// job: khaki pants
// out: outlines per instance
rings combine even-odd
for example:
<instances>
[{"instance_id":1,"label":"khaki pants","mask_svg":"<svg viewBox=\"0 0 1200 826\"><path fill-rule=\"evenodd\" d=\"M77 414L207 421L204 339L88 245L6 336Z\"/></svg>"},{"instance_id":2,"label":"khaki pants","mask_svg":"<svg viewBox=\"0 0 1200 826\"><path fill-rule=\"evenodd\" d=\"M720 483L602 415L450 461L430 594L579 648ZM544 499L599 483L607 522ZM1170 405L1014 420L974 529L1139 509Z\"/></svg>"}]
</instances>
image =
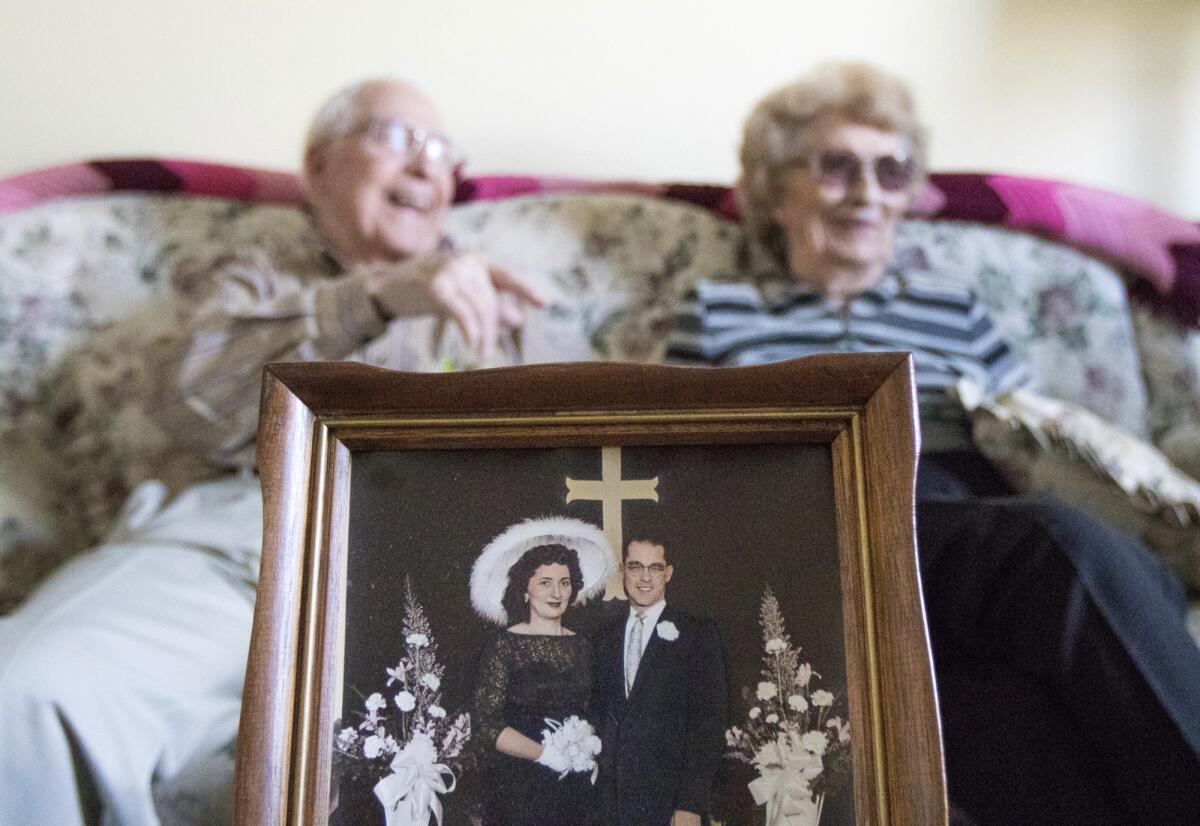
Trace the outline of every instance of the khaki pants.
<instances>
[{"instance_id":1,"label":"khaki pants","mask_svg":"<svg viewBox=\"0 0 1200 826\"><path fill-rule=\"evenodd\" d=\"M95 822L133 826L158 823L151 796L152 782L170 778L188 762L224 748L236 734L254 598L251 581L261 540L261 494L255 479L238 478L198 484L167 503L164 487L152 481L134 491L122 520L106 542L64 565L10 617L0 618L0 824L69 826Z\"/></svg>"}]
</instances>

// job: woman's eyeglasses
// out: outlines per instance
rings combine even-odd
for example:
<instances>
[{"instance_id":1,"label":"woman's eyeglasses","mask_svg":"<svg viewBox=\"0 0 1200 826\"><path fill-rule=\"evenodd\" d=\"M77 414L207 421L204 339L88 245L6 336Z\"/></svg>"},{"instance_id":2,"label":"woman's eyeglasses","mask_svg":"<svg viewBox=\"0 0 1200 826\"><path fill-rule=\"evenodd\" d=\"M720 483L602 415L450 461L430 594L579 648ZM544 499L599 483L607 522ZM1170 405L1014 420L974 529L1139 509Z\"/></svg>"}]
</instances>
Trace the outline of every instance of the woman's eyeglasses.
<instances>
[{"instance_id":1,"label":"woman's eyeglasses","mask_svg":"<svg viewBox=\"0 0 1200 826\"><path fill-rule=\"evenodd\" d=\"M411 126L403 121L394 119L377 119L368 121L356 130L365 136L369 142L385 150L399 154L404 153L414 158L420 157L434 166L451 167L458 165L461 161L451 141L440 133L422 128Z\"/></svg>"},{"instance_id":2,"label":"woman's eyeglasses","mask_svg":"<svg viewBox=\"0 0 1200 826\"><path fill-rule=\"evenodd\" d=\"M913 182L916 175L916 166L912 158L906 154L884 155L867 159L845 150L827 150L811 154L808 159L810 175L822 186L830 188L846 188L858 182L866 169L870 169L876 183L881 190L892 193L906 190Z\"/></svg>"}]
</instances>

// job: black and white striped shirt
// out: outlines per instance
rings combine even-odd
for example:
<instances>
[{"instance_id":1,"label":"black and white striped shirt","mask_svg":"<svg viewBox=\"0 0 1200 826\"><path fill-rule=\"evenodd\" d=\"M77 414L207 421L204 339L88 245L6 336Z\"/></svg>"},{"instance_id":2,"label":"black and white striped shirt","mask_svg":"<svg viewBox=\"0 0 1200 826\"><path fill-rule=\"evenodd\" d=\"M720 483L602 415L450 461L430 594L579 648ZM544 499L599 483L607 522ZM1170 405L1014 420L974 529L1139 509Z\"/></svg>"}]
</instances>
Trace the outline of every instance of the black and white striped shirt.
<instances>
[{"instance_id":1,"label":"black and white striped shirt","mask_svg":"<svg viewBox=\"0 0 1200 826\"><path fill-rule=\"evenodd\" d=\"M772 279L761 283L701 281L678 308L666 358L672 363L729 366L762 364L807 355L832 352L909 351L914 357L924 448L929 451L970 447L965 411L949 392L960 377L972 378L992 392L1002 392L1026 382L1027 374L969 289L889 272L875 285L842 304L810 288L787 279Z\"/></svg>"}]
</instances>

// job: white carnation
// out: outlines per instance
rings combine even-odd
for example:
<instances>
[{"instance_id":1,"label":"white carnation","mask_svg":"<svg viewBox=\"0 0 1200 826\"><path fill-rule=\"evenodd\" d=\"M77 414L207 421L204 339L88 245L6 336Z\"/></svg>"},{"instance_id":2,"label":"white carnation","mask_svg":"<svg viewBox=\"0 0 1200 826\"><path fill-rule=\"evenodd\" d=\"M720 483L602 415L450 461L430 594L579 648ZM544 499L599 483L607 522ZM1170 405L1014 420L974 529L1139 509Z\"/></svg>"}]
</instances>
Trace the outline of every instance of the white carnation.
<instances>
[{"instance_id":1,"label":"white carnation","mask_svg":"<svg viewBox=\"0 0 1200 826\"><path fill-rule=\"evenodd\" d=\"M757 696L759 700L766 701L776 697L778 692L776 685L772 682L765 682L758 683L757 689Z\"/></svg>"},{"instance_id":2,"label":"white carnation","mask_svg":"<svg viewBox=\"0 0 1200 826\"><path fill-rule=\"evenodd\" d=\"M377 757L384 751L385 743L384 739L377 735L371 735L363 742L363 754L369 759L373 759Z\"/></svg>"},{"instance_id":3,"label":"white carnation","mask_svg":"<svg viewBox=\"0 0 1200 826\"><path fill-rule=\"evenodd\" d=\"M810 752L817 755L822 755L826 751L827 743L828 742L825 734L818 731L810 731L801 736L801 747Z\"/></svg>"},{"instance_id":4,"label":"white carnation","mask_svg":"<svg viewBox=\"0 0 1200 826\"><path fill-rule=\"evenodd\" d=\"M425 634L417 633L407 635L406 640L407 644L418 648L428 646L429 640Z\"/></svg>"},{"instance_id":5,"label":"white carnation","mask_svg":"<svg viewBox=\"0 0 1200 826\"><path fill-rule=\"evenodd\" d=\"M402 691L394 697L395 704L403 712L408 712L413 710L416 705L416 699L414 695L407 691Z\"/></svg>"},{"instance_id":6,"label":"white carnation","mask_svg":"<svg viewBox=\"0 0 1200 826\"><path fill-rule=\"evenodd\" d=\"M808 710L808 703L802 695L794 694L789 696L787 701L789 706L796 711L802 713Z\"/></svg>"},{"instance_id":7,"label":"white carnation","mask_svg":"<svg viewBox=\"0 0 1200 826\"><path fill-rule=\"evenodd\" d=\"M739 746L743 733L743 732L739 727L735 726L726 731L726 743L728 747L735 748Z\"/></svg>"},{"instance_id":8,"label":"white carnation","mask_svg":"<svg viewBox=\"0 0 1200 826\"><path fill-rule=\"evenodd\" d=\"M430 716L437 719L441 719L445 717L446 713L445 709L437 705L429 705L428 712Z\"/></svg>"},{"instance_id":9,"label":"white carnation","mask_svg":"<svg viewBox=\"0 0 1200 826\"><path fill-rule=\"evenodd\" d=\"M376 711L384 709L386 706L386 702L383 698L381 693L376 692L368 696L365 701L365 707L370 711Z\"/></svg>"},{"instance_id":10,"label":"white carnation","mask_svg":"<svg viewBox=\"0 0 1200 826\"><path fill-rule=\"evenodd\" d=\"M421 676L420 683L432 691L437 691L440 687L440 679L434 674L428 673Z\"/></svg>"},{"instance_id":11,"label":"white carnation","mask_svg":"<svg viewBox=\"0 0 1200 826\"><path fill-rule=\"evenodd\" d=\"M832 705L834 701L834 696L830 692L823 690L817 690L812 693L812 702L814 706L823 707L828 707Z\"/></svg>"},{"instance_id":12,"label":"white carnation","mask_svg":"<svg viewBox=\"0 0 1200 826\"><path fill-rule=\"evenodd\" d=\"M348 751L354 745L357 740L357 731L352 727L346 727L338 734L336 742L337 748L342 751Z\"/></svg>"},{"instance_id":13,"label":"white carnation","mask_svg":"<svg viewBox=\"0 0 1200 826\"><path fill-rule=\"evenodd\" d=\"M657 635L666 641L672 641L677 640L679 636L679 632L676 626L671 621L663 621L657 624L656 629Z\"/></svg>"}]
</instances>

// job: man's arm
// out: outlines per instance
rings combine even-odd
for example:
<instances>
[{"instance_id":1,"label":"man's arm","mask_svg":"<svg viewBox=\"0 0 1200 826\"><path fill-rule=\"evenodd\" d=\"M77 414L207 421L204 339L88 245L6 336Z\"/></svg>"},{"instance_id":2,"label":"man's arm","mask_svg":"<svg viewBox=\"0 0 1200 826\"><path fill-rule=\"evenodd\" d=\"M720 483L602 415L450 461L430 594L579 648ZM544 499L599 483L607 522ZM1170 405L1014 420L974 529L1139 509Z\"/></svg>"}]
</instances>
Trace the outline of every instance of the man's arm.
<instances>
[{"instance_id":1,"label":"man's arm","mask_svg":"<svg viewBox=\"0 0 1200 826\"><path fill-rule=\"evenodd\" d=\"M391 323L420 315L441 314L458 323L475 346L490 351L501 326L517 326L524 321L514 301L499 301L501 295L536 304L541 298L511 276L471 256L436 253L396 263L365 265L335 277L315 267L309 272L282 272L262 251L250 250L223 260L202 277L207 287L159 349L154 368L158 393L152 407L165 429L176 439L212 461L233 465L250 465L257 426L262 365L272 361L342 360L385 333ZM416 341L406 354L398 345L392 369L416 369L420 366ZM459 300L470 293L472 301Z\"/></svg>"},{"instance_id":2,"label":"man's arm","mask_svg":"<svg viewBox=\"0 0 1200 826\"><path fill-rule=\"evenodd\" d=\"M248 249L222 259L195 280L204 285L199 295L180 300L180 321L159 345L152 364L158 392L152 408L160 423L174 438L210 460L226 464L249 464L257 423L262 366L271 361L337 360L345 357L387 328L371 300L366 277L332 277L314 261L308 271L286 272L278 268L265 251Z\"/></svg>"},{"instance_id":3,"label":"man's arm","mask_svg":"<svg viewBox=\"0 0 1200 826\"><path fill-rule=\"evenodd\" d=\"M690 652L688 712L684 765L675 802L676 815L672 823L689 823L687 819L680 820L678 815L690 813L700 816L709 813L713 786L724 748L724 734L727 721L727 698L724 654L718 628L712 620L704 619L693 623L695 639Z\"/></svg>"}]
</instances>

